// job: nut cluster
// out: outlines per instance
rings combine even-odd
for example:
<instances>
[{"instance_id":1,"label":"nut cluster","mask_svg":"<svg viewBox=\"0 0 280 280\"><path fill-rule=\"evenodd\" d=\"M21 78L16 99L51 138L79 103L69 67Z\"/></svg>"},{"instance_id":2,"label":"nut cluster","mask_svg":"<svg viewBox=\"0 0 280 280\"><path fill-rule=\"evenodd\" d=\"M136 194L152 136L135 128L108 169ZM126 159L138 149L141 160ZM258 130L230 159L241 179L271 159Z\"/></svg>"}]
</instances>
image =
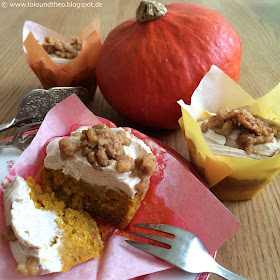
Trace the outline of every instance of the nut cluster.
<instances>
[{"instance_id":1,"label":"nut cluster","mask_svg":"<svg viewBox=\"0 0 280 280\"><path fill-rule=\"evenodd\" d=\"M153 154L147 154L147 155L140 157L135 160L135 168L133 171L133 175L141 178L141 181L135 187L138 193L143 194L143 196L146 192L148 188L150 183L150 179L149 178L155 170L156 166L157 159L156 158Z\"/></svg>"},{"instance_id":2,"label":"nut cluster","mask_svg":"<svg viewBox=\"0 0 280 280\"><path fill-rule=\"evenodd\" d=\"M2 232L2 238L7 241L13 241L17 240L17 239L11 225L9 225L5 227Z\"/></svg>"},{"instance_id":3,"label":"nut cluster","mask_svg":"<svg viewBox=\"0 0 280 280\"><path fill-rule=\"evenodd\" d=\"M39 258L37 257L31 256L27 256L27 261L25 262L20 263L17 268L17 269L22 275L27 276L36 276L40 274L41 272L41 268L39 262Z\"/></svg>"},{"instance_id":4,"label":"nut cluster","mask_svg":"<svg viewBox=\"0 0 280 280\"><path fill-rule=\"evenodd\" d=\"M65 160L73 157L74 153L80 149L80 147L79 146L74 144L67 138L62 138L59 142L60 155L62 160Z\"/></svg>"},{"instance_id":5,"label":"nut cluster","mask_svg":"<svg viewBox=\"0 0 280 280\"><path fill-rule=\"evenodd\" d=\"M64 40L51 37L45 37L45 41L42 45L48 54L54 54L59 57L61 58L72 59L76 57L78 55L82 48L82 40L78 37L75 38L71 43L67 42L64 41Z\"/></svg>"},{"instance_id":6,"label":"nut cluster","mask_svg":"<svg viewBox=\"0 0 280 280\"><path fill-rule=\"evenodd\" d=\"M247 107L242 108L234 109L233 110L225 109L220 110L213 116L209 118L208 122L202 122L201 129L204 134L208 129L212 129L217 133L225 136L229 136L234 129L240 129L241 131L236 141L239 148L245 150L249 154L256 153L254 149L254 145L268 143L273 141L274 137L279 138L280 136L280 126L272 121L264 119L258 116L251 113Z\"/></svg>"},{"instance_id":7,"label":"nut cluster","mask_svg":"<svg viewBox=\"0 0 280 280\"><path fill-rule=\"evenodd\" d=\"M137 158L135 161L135 167L134 172L135 176L140 177L147 176L151 176L155 169L157 160L155 156L151 153Z\"/></svg>"},{"instance_id":8,"label":"nut cluster","mask_svg":"<svg viewBox=\"0 0 280 280\"><path fill-rule=\"evenodd\" d=\"M126 156L124 156L124 146L130 146L131 140L127 138L125 132L121 130L116 132L112 130L104 124L98 124L87 130L82 131L81 142L82 154L87 157L90 164L97 166L105 167L110 164L110 160L114 160L118 161L117 168L119 172L123 172L123 167L125 170L132 169L133 165L133 160Z\"/></svg>"}]
</instances>

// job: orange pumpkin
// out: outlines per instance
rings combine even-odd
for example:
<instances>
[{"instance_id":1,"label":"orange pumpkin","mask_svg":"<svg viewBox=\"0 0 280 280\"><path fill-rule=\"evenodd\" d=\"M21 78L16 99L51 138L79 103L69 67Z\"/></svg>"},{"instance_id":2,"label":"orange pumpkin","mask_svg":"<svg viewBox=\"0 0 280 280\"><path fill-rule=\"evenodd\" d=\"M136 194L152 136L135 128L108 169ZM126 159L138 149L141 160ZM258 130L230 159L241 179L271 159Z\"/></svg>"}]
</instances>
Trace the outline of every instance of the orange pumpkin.
<instances>
[{"instance_id":1,"label":"orange pumpkin","mask_svg":"<svg viewBox=\"0 0 280 280\"><path fill-rule=\"evenodd\" d=\"M166 6L167 13L163 16L165 7L153 1L142 1L138 9L137 19L131 19L121 24L109 33L103 45L97 65L97 82L104 97L114 109L129 119L143 125L162 128L177 128L180 114L180 107L176 101L183 99L185 103L190 103L191 95L203 77L213 64L217 66L236 82L239 78L241 59L241 44L238 35L226 19L217 12L199 5L182 3L175 3ZM211 98L211 91L208 96Z\"/></svg>"}]
</instances>

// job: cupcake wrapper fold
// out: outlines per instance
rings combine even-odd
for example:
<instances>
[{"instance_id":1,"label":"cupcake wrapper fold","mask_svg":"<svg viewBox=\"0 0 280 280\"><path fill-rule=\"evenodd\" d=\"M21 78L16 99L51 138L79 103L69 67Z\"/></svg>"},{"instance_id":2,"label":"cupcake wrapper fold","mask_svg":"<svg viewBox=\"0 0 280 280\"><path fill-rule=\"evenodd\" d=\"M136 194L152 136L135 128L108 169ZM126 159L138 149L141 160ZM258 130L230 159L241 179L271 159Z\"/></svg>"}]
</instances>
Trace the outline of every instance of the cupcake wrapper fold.
<instances>
[{"instance_id":1,"label":"cupcake wrapper fold","mask_svg":"<svg viewBox=\"0 0 280 280\"><path fill-rule=\"evenodd\" d=\"M71 40L65 38L61 35L50 29L36 23L30 21L26 21L23 28L23 43L25 55L28 63L41 82L44 88L48 89L52 87L61 87L82 86L86 88L93 98L97 86L95 72L97 59L101 50L101 39L98 33L99 27L99 21L97 18L84 28L77 34L72 37L73 38L79 36L83 41L82 49L79 55L68 64L56 64L49 56L41 45L44 43L46 36L61 39L67 42L71 42Z\"/></svg>"},{"instance_id":2,"label":"cupcake wrapper fold","mask_svg":"<svg viewBox=\"0 0 280 280\"><path fill-rule=\"evenodd\" d=\"M210 70L204 77L195 91L191 100L191 105L186 105L182 100L178 102L182 108L182 117L179 121L180 126L185 136L187 143L192 164L204 179L211 190L219 199L226 200L243 200L250 199L263 189L279 172L280 168L280 155L263 159L252 159L244 157L237 157L228 153L224 155L215 155L209 148L204 139L198 122L208 119L212 114L221 109L225 108L234 109L243 106L250 106L252 112L264 118L280 123L280 84L270 92L264 96L255 100L216 66L212 66Z\"/></svg>"}]
</instances>

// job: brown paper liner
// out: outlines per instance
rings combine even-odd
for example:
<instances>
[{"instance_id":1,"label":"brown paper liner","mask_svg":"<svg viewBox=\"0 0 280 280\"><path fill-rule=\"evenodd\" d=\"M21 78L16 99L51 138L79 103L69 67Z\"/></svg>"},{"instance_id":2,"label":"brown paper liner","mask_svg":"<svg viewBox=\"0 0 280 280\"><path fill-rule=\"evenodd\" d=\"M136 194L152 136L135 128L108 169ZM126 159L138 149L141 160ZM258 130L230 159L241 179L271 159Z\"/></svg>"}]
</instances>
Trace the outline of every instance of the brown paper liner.
<instances>
[{"instance_id":1,"label":"brown paper liner","mask_svg":"<svg viewBox=\"0 0 280 280\"><path fill-rule=\"evenodd\" d=\"M29 21L25 22L23 30L23 42L26 58L31 68L37 76L46 90L52 87L62 87L81 86L87 88L92 98L97 87L96 80L96 74L95 74L97 59L101 50L101 39L98 33L99 25L99 20L94 20L77 34L72 37L74 38L78 35L83 41L82 49L79 55L68 64L59 65L52 60L41 45L44 41L46 36L49 36L67 41L70 41L54 31L36 23Z\"/></svg>"}]
</instances>

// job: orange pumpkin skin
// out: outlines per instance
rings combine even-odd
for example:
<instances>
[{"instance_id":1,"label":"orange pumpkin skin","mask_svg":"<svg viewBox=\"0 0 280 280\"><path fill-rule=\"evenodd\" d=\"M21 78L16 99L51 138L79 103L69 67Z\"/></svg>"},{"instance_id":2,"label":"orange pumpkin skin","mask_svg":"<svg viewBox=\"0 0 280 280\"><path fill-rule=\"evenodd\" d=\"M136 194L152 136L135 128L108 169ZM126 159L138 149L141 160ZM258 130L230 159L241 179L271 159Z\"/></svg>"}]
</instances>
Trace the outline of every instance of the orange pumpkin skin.
<instances>
[{"instance_id":1,"label":"orange pumpkin skin","mask_svg":"<svg viewBox=\"0 0 280 280\"><path fill-rule=\"evenodd\" d=\"M180 107L176 102L182 98L186 104L190 104L191 96L200 81L213 64L217 66L236 82L239 78L241 62L241 43L237 33L226 20L217 12L199 5L180 3L175 3L167 6L167 14L161 18L142 24L138 23L135 19L128 20L112 30L104 42L97 65L97 82L104 97L114 109L124 116L142 125L161 128L178 128L178 120L181 116ZM211 91L208 96L211 98Z\"/></svg>"}]
</instances>

